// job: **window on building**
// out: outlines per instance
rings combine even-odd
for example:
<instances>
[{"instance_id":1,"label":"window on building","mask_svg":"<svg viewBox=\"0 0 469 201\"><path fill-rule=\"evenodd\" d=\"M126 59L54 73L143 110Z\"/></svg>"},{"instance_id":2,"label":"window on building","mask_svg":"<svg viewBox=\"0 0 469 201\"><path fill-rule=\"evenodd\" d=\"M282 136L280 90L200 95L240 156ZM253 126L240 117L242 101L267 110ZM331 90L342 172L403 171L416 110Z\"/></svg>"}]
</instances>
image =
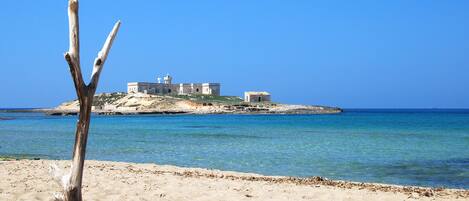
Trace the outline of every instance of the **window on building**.
<instances>
[{"instance_id":1,"label":"window on building","mask_svg":"<svg viewBox=\"0 0 469 201\"><path fill-rule=\"evenodd\" d=\"M258 97L258 102L261 102L262 101L262 97Z\"/></svg>"},{"instance_id":2,"label":"window on building","mask_svg":"<svg viewBox=\"0 0 469 201\"><path fill-rule=\"evenodd\" d=\"M196 92L199 92L199 89L197 87Z\"/></svg>"},{"instance_id":3,"label":"window on building","mask_svg":"<svg viewBox=\"0 0 469 201\"><path fill-rule=\"evenodd\" d=\"M171 93L171 89L168 89L168 93Z\"/></svg>"}]
</instances>

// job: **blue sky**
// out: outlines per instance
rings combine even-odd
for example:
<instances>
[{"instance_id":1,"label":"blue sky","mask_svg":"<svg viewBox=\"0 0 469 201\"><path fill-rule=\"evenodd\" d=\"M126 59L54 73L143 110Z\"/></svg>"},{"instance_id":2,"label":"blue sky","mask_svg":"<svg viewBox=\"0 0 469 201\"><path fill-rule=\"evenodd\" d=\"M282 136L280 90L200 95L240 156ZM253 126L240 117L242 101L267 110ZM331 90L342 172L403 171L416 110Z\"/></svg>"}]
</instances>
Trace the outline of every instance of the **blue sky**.
<instances>
[{"instance_id":1,"label":"blue sky","mask_svg":"<svg viewBox=\"0 0 469 201\"><path fill-rule=\"evenodd\" d=\"M80 8L82 69L86 80L90 77L92 63L113 25L118 19L122 20L122 26L101 76L98 92L125 91L127 81L155 81L157 75L172 74L175 82L222 82L222 95L241 95L246 90L265 90L272 93L275 102L328 105L350 108L469 108L469 1L414 1L410 0L378 1L303 1L248 0L230 1L168 1L80 0ZM0 107L47 107L54 106L65 100L76 99L73 85L63 54L68 48L67 1L48 0L44 1L16 0L2 0L0 7Z\"/></svg>"}]
</instances>

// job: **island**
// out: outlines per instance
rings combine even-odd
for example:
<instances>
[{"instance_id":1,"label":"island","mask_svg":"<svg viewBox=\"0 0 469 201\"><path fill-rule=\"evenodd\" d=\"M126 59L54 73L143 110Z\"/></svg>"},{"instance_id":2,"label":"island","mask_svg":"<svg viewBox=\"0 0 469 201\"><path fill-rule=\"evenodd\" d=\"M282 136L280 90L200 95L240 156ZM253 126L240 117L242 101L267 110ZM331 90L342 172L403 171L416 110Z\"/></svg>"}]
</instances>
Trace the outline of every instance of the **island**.
<instances>
[{"instance_id":1,"label":"island","mask_svg":"<svg viewBox=\"0 0 469 201\"><path fill-rule=\"evenodd\" d=\"M141 93L130 93L116 92L114 93L103 93L95 95L93 103L92 112L99 115L121 115L144 114L334 114L342 112L342 109L336 107L299 105L281 104L268 101L254 102L247 102L239 97L235 96L224 96L200 94L174 95L165 95ZM40 109L38 110L50 115L76 115L79 110L79 105L78 100L75 100L63 103L56 107L51 109Z\"/></svg>"},{"instance_id":2,"label":"island","mask_svg":"<svg viewBox=\"0 0 469 201\"><path fill-rule=\"evenodd\" d=\"M342 109L335 107L303 105L280 104L271 101L271 94L265 91L246 91L243 98L236 96L221 96L221 84L215 82L193 83L172 83L173 77L167 74L162 78L157 76L156 82L127 82L127 93L122 92L106 93L96 94L93 99L92 112L99 115L120 115L143 114L332 114L341 113ZM51 109L40 109L38 110L50 115L76 115L79 111L79 104L78 100L75 100L63 103L56 107Z\"/></svg>"}]
</instances>

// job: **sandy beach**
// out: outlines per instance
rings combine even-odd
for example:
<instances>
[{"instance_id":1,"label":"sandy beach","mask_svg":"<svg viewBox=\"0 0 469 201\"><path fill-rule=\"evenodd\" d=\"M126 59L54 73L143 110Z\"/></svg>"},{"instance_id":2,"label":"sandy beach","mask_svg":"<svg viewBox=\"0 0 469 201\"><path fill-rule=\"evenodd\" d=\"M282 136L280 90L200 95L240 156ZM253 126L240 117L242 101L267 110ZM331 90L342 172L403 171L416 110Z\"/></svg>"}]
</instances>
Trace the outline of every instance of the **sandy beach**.
<instances>
[{"instance_id":1,"label":"sandy beach","mask_svg":"<svg viewBox=\"0 0 469 201\"><path fill-rule=\"evenodd\" d=\"M320 200L346 200L350 201L369 200L399 201L406 200L469 200L469 190L435 189L374 184L359 183L325 180L318 177L306 179L283 177L272 177L255 174L193 168L185 168L165 165L96 161L86 161L84 179L84 200L169 200L173 201L182 200ZM60 190L59 185L53 181L48 172L49 164L56 163L61 167L65 168L70 161L32 160L20 160L16 161L0 161L0 200L51 200L53 193Z\"/></svg>"}]
</instances>

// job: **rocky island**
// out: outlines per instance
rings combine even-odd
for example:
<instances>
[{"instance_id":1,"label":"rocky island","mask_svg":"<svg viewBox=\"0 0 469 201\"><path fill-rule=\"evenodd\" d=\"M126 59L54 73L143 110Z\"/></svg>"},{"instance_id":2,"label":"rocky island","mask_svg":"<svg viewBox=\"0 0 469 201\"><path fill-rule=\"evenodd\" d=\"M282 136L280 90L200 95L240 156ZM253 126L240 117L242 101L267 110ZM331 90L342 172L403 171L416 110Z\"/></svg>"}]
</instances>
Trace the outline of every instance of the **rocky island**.
<instances>
[{"instance_id":1,"label":"rocky island","mask_svg":"<svg viewBox=\"0 0 469 201\"><path fill-rule=\"evenodd\" d=\"M297 105L281 104L270 102L246 102L238 96L220 96L199 94L177 95L163 95L139 93L118 93L104 93L95 95L92 109L93 113L100 115L117 115L140 114L331 114L343 112L340 108L332 107L319 106ZM72 101L63 103L57 107L52 109L43 109L41 110L51 115L75 115L79 110L79 104L77 99Z\"/></svg>"},{"instance_id":2,"label":"rocky island","mask_svg":"<svg viewBox=\"0 0 469 201\"><path fill-rule=\"evenodd\" d=\"M280 104L272 102L270 93L263 91L246 91L243 98L236 96L221 96L221 84L216 82L190 83L172 83L173 78L168 74L162 78L158 77L156 82L131 82L127 83L127 93L121 92L96 94L94 97L92 107L92 112L101 115L118 115L141 114L330 114L343 112L340 108L320 106L296 105ZM51 115L76 115L79 111L79 103L77 99L73 101L66 102L53 109L45 109L39 110Z\"/></svg>"}]
</instances>

